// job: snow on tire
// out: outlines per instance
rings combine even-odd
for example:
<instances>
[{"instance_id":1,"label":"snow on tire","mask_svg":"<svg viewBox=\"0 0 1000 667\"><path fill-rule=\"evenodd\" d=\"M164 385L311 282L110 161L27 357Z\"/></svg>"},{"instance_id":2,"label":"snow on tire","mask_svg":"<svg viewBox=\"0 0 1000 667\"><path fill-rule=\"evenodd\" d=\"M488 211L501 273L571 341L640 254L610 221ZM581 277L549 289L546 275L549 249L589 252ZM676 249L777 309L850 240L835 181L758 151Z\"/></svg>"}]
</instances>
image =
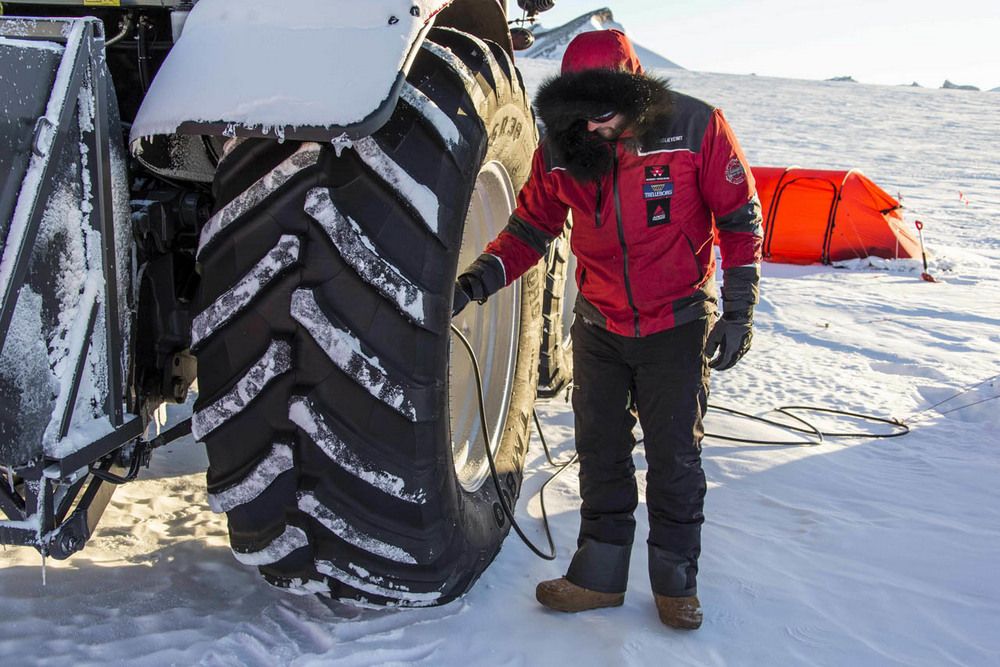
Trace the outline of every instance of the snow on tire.
<instances>
[{"instance_id":1,"label":"snow on tire","mask_svg":"<svg viewBox=\"0 0 1000 667\"><path fill-rule=\"evenodd\" d=\"M207 445L209 498L213 510L227 513L232 548L240 562L256 565L270 583L380 605L423 606L445 603L466 592L496 555L509 528L488 470L468 359L449 331L454 276L506 224L515 193L527 177L537 134L523 84L508 55L497 45L452 29L434 28L415 61L393 118L376 133L349 146L257 140L241 141L221 162L214 186L218 210L202 231L198 257L201 277L194 350L199 360L199 398L195 408L194 431ZM486 304L469 308L454 323L470 338L486 375L486 407L503 497L511 504L518 497L536 387L543 274L538 266Z\"/></svg>"}]
</instances>

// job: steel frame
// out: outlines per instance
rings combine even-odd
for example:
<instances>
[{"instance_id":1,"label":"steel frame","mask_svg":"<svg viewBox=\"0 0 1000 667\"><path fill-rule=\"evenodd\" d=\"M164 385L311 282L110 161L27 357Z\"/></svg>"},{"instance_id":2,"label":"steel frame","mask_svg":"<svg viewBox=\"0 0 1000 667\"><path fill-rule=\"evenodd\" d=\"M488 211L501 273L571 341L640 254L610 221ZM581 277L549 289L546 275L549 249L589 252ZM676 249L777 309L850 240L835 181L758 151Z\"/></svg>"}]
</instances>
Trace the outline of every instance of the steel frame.
<instances>
[{"instance_id":1,"label":"steel frame","mask_svg":"<svg viewBox=\"0 0 1000 667\"><path fill-rule=\"evenodd\" d=\"M10 520L0 522L0 543L36 546L43 554L62 559L83 548L113 494L117 469L124 471L121 458L128 444L149 445L138 441L145 428L140 417L125 414L123 348L121 338L111 163L107 153L111 129L107 106L108 84L105 73L103 24L94 18L72 19L41 18L10 21L0 19L0 36L60 43L65 46L57 80L66 81L66 87L51 94L64 96L56 119L43 116L36 126L34 154L41 162L41 176L32 187L22 187L18 202L25 198L30 207L27 222L14 239L9 232L3 248L3 262L12 267L0 295L0 341L6 340L20 290L23 286L46 204L53 190L55 162L51 157L58 154L78 106L80 93L87 84L94 98L93 130L82 129L81 139L90 149L89 174L94 193L89 224L101 234L104 290L99 298L104 307L108 388L104 411L115 430L63 459L43 455L23 465L2 468L8 480L0 485L0 508ZM75 401L97 319L98 303L96 299L88 311L87 336L76 354L72 388L59 416L59 437L65 437L72 423ZM51 142L40 141L42 131L52 131Z\"/></svg>"}]
</instances>

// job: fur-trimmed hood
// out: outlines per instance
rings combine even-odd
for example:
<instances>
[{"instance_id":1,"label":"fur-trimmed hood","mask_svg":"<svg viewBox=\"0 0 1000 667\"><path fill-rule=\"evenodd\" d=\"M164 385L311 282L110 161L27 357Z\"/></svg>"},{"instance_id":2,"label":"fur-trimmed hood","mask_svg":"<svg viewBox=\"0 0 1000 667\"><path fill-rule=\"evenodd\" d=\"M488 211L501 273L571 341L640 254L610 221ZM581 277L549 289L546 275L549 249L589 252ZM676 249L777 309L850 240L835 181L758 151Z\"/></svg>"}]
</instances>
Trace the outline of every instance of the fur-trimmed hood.
<instances>
[{"instance_id":1,"label":"fur-trimmed hood","mask_svg":"<svg viewBox=\"0 0 1000 667\"><path fill-rule=\"evenodd\" d=\"M668 81L641 73L607 69L587 69L562 73L543 82L535 99L535 106L556 157L578 181L590 181L603 175L610 169L612 158L607 142L597 135L587 131L587 118L614 109L627 117L627 141L633 144L633 148L648 145L664 134L671 120L673 103Z\"/></svg>"}]
</instances>

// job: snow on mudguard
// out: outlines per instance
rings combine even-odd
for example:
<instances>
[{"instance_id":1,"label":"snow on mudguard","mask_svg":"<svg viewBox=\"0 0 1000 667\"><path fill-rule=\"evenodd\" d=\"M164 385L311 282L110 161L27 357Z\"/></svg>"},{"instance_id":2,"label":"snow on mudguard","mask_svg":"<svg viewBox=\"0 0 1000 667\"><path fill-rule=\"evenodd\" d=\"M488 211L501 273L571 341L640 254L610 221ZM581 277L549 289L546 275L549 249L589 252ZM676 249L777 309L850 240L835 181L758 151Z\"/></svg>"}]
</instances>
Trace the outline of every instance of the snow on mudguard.
<instances>
[{"instance_id":1,"label":"snow on mudguard","mask_svg":"<svg viewBox=\"0 0 1000 667\"><path fill-rule=\"evenodd\" d=\"M191 12L182 35L160 69L140 109L130 134L134 149L141 138L172 133L286 138L323 141L343 135L350 139L370 135L389 119L413 58L434 18L451 0L285 0L279 3L272 0L200 0Z\"/></svg>"}]
</instances>

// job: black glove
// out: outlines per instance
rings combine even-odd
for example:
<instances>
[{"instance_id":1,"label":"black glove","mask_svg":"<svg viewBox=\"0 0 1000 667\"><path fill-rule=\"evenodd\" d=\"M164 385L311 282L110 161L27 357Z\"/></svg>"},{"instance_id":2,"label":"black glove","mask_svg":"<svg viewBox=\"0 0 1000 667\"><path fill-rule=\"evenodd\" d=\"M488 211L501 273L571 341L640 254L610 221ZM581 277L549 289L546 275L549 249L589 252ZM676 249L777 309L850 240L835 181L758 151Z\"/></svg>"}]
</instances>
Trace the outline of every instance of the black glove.
<instances>
[{"instance_id":1,"label":"black glove","mask_svg":"<svg viewBox=\"0 0 1000 667\"><path fill-rule=\"evenodd\" d=\"M495 256L484 254L478 258L462 273L457 278L454 289L452 317L456 317L470 301L475 301L481 304L504 285L505 276L502 262Z\"/></svg>"},{"instance_id":2,"label":"black glove","mask_svg":"<svg viewBox=\"0 0 1000 667\"><path fill-rule=\"evenodd\" d=\"M546 11L553 8L556 0L518 0L517 5L531 15Z\"/></svg>"},{"instance_id":3,"label":"black glove","mask_svg":"<svg viewBox=\"0 0 1000 667\"><path fill-rule=\"evenodd\" d=\"M716 370L727 370L734 366L746 353L750 349L753 335L753 308L727 312L715 324L711 331L707 340L705 354L710 359L709 366Z\"/></svg>"},{"instance_id":4,"label":"black glove","mask_svg":"<svg viewBox=\"0 0 1000 667\"><path fill-rule=\"evenodd\" d=\"M452 311L452 318L457 317L467 305L471 299L471 298L458 280L455 281Z\"/></svg>"},{"instance_id":5,"label":"black glove","mask_svg":"<svg viewBox=\"0 0 1000 667\"><path fill-rule=\"evenodd\" d=\"M474 274L464 273L458 277L455 283L454 290L452 313L453 318L457 316L468 304L472 300L476 300L481 303L485 301L487 297L476 298L476 295L484 292L481 281Z\"/></svg>"}]
</instances>

